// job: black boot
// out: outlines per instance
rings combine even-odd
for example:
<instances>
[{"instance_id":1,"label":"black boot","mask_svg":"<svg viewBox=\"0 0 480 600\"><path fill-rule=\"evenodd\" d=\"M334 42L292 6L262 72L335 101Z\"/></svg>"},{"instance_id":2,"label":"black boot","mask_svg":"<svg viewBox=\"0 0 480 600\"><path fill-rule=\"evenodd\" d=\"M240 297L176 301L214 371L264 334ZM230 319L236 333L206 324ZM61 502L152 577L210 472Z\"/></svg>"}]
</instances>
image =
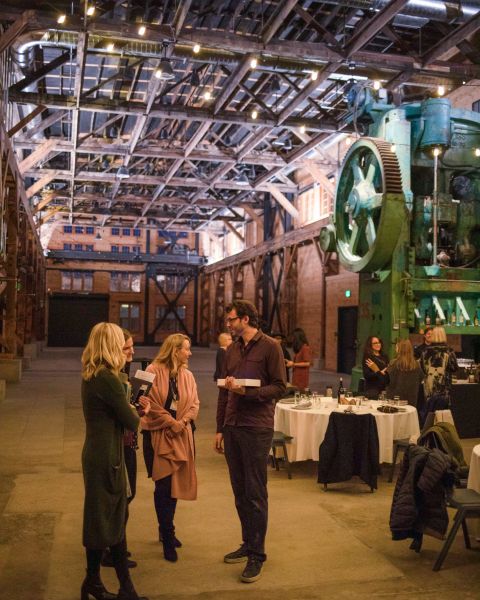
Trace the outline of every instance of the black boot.
<instances>
[{"instance_id":1,"label":"black boot","mask_svg":"<svg viewBox=\"0 0 480 600\"><path fill-rule=\"evenodd\" d=\"M171 532L163 532L163 539L162 543L163 545L164 557L167 561L174 562L178 561L178 555L175 548L175 541L174 543L175 538Z\"/></svg>"},{"instance_id":2,"label":"black boot","mask_svg":"<svg viewBox=\"0 0 480 600\"><path fill-rule=\"evenodd\" d=\"M116 600L117 596L107 591L102 582L99 574L93 575L89 575L88 573L82 584L81 589L81 600L89 600L90 595L97 600Z\"/></svg>"},{"instance_id":3,"label":"black boot","mask_svg":"<svg viewBox=\"0 0 480 600\"><path fill-rule=\"evenodd\" d=\"M115 571L120 584L119 592L116 599L125 600L148 600L148 598L138 596L131 580L127 563L126 552L126 547L125 540L119 544L111 548Z\"/></svg>"},{"instance_id":4,"label":"black boot","mask_svg":"<svg viewBox=\"0 0 480 600\"><path fill-rule=\"evenodd\" d=\"M120 588L117 596L116 597L117 600L148 600L148 598L144 596L138 596L136 591L130 578L123 581Z\"/></svg>"},{"instance_id":5,"label":"black boot","mask_svg":"<svg viewBox=\"0 0 480 600\"><path fill-rule=\"evenodd\" d=\"M175 548L179 548L182 547L182 543L181 542L175 535L175 533L174 534L174 544ZM161 543L163 542L163 538L160 526L159 527L159 542ZM175 531L175 529L174 527L174 533Z\"/></svg>"}]
</instances>

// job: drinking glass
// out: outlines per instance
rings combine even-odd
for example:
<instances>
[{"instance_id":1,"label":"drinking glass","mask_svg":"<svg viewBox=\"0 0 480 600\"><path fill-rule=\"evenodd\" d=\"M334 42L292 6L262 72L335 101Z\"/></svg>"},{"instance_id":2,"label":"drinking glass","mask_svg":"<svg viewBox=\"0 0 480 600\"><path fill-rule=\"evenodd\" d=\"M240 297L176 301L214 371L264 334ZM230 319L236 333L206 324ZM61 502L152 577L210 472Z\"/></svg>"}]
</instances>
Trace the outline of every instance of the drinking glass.
<instances>
[{"instance_id":1,"label":"drinking glass","mask_svg":"<svg viewBox=\"0 0 480 600\"><path fill-rule=\"evenodd\" d=\"M326 390L325 393L326 397L332 397L333 395L333 390L331 386L326 386Z\"/></svg>"},{"instance_id":2,"label":"drinking glass","mask_svg":"<svg viewBox=\"0 0 480 600\"><path fill-rule=\"evenodd\" d=\"M298 405L299 401L300 401L301 395L299 391L296 391L294 394L294 404L297 405Z\"/></svg>"},{"instance_id":3,"label":"drinking glass","mask_svg":"<svg viewBox=\"0 0 480 600\"><path fill-rule=\"evenodd\" d=\"M347 404L350 404L352 400L353 395L352 392L347 390L345 393L345 399Z\"/></svg>"},{"instance_id":4,"label":"drinking glass","mask_svg":"<svg viewBox=\"0 0 480 600\"><path fill-rule=\"evenodd\" d=\"M393 404L397 406L401 405L400 404L400 397L399 395L395 395L393 398Z\"/></svg>"}]
</instances>

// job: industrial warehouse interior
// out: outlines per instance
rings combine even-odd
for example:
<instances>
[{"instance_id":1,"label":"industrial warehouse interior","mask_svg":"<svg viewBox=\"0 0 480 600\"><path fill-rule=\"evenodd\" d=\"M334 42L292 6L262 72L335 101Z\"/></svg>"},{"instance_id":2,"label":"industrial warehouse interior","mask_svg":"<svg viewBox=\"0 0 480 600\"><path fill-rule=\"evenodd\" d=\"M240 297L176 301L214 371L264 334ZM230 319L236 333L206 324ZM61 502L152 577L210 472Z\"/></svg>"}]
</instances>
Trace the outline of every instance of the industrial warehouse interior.
<instances>
[{"instance_id":1,"label":"industrial warehouse interior","mask_svg":"<svg viewBox=\"0 0 480 600\"><path fill-rule=\"evenodd\" d=\"M290 598L480 599L480 1L427 0L74 0L68 1L4 0L0 6L0 434L0 599L19 600L238 598ZM166 340L182 333L200 404L198 415L184 421L198 479L198 499L178 502L174 526L182 544L172 561L157 507L139 432L137 483L126 526L131 578L138 593L127 590L116 569L101 566L102 588L89 579L82 534L87 477L81 451L90 434L82 353L96 324L116 323L135 347L128 374L148 368ZM227 555L243 543L232 485L230 457L218 452L218 401L245 405L270 411L272 440L268 456L268 527L260 574L250 577ZM219 355L227 377L235 348L249 349L241 300L252 302L259 315L253 331L279 357L284 375L275 396L263 374L233 391L215 372ZM350 474L342 479L327 473L330 435L338 420L338 461L351 452ZM419 373L410 397L406 377L394 377L404 347ZM430 488L418 471L415 455L445 467ZM235 338L231 349L221 353L218 335L229 332ZM413 512L405 517L398 505L407 495ZM368 419L374 442L359 437ZM133 493L127 481L120 492L124 503ZM412 519L408 528L397 528L398 516ZM427 516L439 505L440 525ZM264 357L266 373L273 373L273 362ZM368 445L369 475L363 469Z\"/></svg>"}]
</instances>

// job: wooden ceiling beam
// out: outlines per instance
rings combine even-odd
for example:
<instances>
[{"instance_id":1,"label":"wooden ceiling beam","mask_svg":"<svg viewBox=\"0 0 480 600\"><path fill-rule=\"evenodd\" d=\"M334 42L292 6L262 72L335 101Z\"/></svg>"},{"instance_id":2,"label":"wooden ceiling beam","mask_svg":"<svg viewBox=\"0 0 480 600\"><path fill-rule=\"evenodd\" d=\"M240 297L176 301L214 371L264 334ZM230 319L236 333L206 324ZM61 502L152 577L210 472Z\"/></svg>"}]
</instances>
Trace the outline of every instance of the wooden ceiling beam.
<instances>
[{"instance_id":1,"label":"wooden ceiling beam","mask_svg":"<svg viewBox=\"0 0 480 600\"><path fill-rule=\"evenodd\" d=\"M236 228L232 225L230 221L232 219L225 217L224 216L221 220L223 221L228 230L234 234L242 243L245 243L245 239Z\"/></svg>"},{"instance_id":2,"label":"wooden ceiling beam","mask_svg":"<svg viewBox=\"0 0 480 600\"><path fill-rule=\"evenodd\" d=\"M221 179L213 183L202 182L195 178L187 177L175 177L169 181L169 185L173 187L187 187L202 189L207 189L211 186L218 189L245 191L246 186L231 180ZM87 171L79 171L76 175L76 182L105 183L114 183L116 178L116 173L111 172ZM166 177L142 175L132 175L128 180L128 184L133 185L140 185L157 186L165 183ZM35 178L42 177L48 173L52 173L52 169L33 169L31 168L24 173L25 176ZM56 174L55 179L63 181L69 180L70 170L55 170ZM296 193L299 187L292 183L291 185L279 184L278 186L283 192ZM265 191L265 187L261 186L257 191ZM254 190L250 186L249 191Z\"/></svg>"},{"instance_id":3,"label":"wooden ceiling beam","mask_svg":"<svg viewBox=\"0 0 480 600\"><path fill-rule=\"evenodd\" d=\"M280 7L277 13L272 16L272 17L266 25L263 32L261 34L261 38L264 44L268 44L278 30L284 23L289 14L295 6L299 0L284 0Z\"/></svg>"},{"instance_id":4,"label":"wooden ceiling beam","mask_svg":"<svg viewBox=\"0 0 480 600\"><path fill-rule=\"evenodd\" d=\"M7 136L12 137L18 132L23 129L26 125L36 117L42 113L46 108L45 106L41 105L36 107L28 114L24 117L14 126L9 130Z\"/></svg>"},{"instance_id":5,"label":"wooden ceiling beam","mask_svg":"<svg viewBox=\"0 0 480 600\"><path fill-rule=\"evenodd\" d=\"M343 49L339 46L338 41L332 33L305 10L297 3L294 7L295 12L299 15L306 24L313 29L322 36L324 42L329 44L329 46L335 49L339 54L343 54Z\"/></svg>"},{"instance_id":6,"label":"wooden ceiling beam","mask_svg":"<svg viewBox=\"0 0 480 600\"><path fill-rule=\"evenodd\" d=\"M231 151L224 152L216 148L201 150L194 147L187 154L185 149L170 148L159 142L150 144L146 147L137 147L133 153L133 157L174 159L187 158L196 161L227 162L231 163L239 161L238 154ZM77 154L110 155L124 156L128 152L128 148L123 144L119 144L112 141L99 138L88 143L82 142L86 137L80 139L81 144L77 148ZM282 157L271 152L261 152L263 153L247 154L241 158L242 163L267 166L286 166L286 162ZM15 148L34 150L43 142L39 140L26 140L17 138L15 142ZM53 149L59 152L71 152L71 142L62 138L49 138L57 141ZM117 120L117 115L95 130L97 133Z\"/></svg>"},{"instance_id":7,"label":"wooden ceiling beam","mask_svg":"<svg viewBox=\"0 0 480 600\"><path fill-rule=\"evenodd\" d=\"M279 188L279 184L275 184L268 183L266 186L267 190L274 198L286 212L287 212L294 218L298 218L299 214L298 210L294 206L284 195Z\"/></svg>"},{"instance_id":8,"label":"wooden ceiling beam","mask_svg":"<svg viewBox=\"0 0 480 600\"><path fill-rule=\"evenodd\" d=\"M28 10L21 13L15 21L10 25L6 31L4 31L0 37L0 54L12 45L18 37L26 31L30 25L30 22L36 11Z\"/></svg>"},{"instance_id":9,"label":"wooden ceiling beam","mask_svg":"<svg viewBox=\"0 0 480 600\"><path fill-rule=\"evenodd\" d=\"M480 29L480 13L477 13L466 22L448 35L444 36L439 42L428 51L422 55L421 59L424 67L429 65L433 62L440 59L453 48L476 32Z\"/></svg>"},{"instance_id":10,"label":"wooden ceiling beam","mask_svg":"<svg viewBox=\"0 0 480 600\"><path fill-rule=\"evenodd\" d=\"M335 120L323 117L322 119L294 117L287 119L316 87L313 83L319 85L332 73L331 68L319 74L317 81L309 83L291 103L279 115L277 119L261 116L255 120L248 114L225 110L219 112L214 116L211 111L203 108L176 106L164 106L160 104L155 104L149 114L150 117L185 120L193 120L212 123L224 123L255 127L264 125L270 128L280 125L287 127L299 127L303 125L314 131L335 131L339 128ZM139 102L124 102L116 101L105 98L85 99L80 102L81 110L137 116L145 114L146 104ZM29 92L20 92L12 95L9 100L22 104L42 104L49 108L73 108L75 104L72 98L55 94L40 94Z\"/></svg>"},{"instance_id":11,"label":"wooden ceiling beam","mask_svg":"<svg viewBox=\"0 0 480 600\"><path fill-rule=\"evenodd\" d=\"M362 26L362 24L357 31L347 44L345 48L345 56L348 58L371 41L383 28L386 25L408 4L409 0L391 0L383 9L378 12Z\"/></svg>"},{"instance_id":12,"label":"wooden ceiling beam","mask_svg":"<svg viewBox=\"0 0 480 600\"><path fill-rule=\"evenodd\" d=\"M53 180L54 180L56 176L56 172L55 171L52 173L44 176L38 180L28 188L26 190L26 198L29 199L39 192L47 185Z\"/></svg>"},{"instance_id":13,"label":"wooden ceiling beam","mask_svg":"<svg viewBox=\"0 0 480 600\"><path fill-rule=\"evenodd\" d=\"M26 158L19 163L18 167L21 174L25 176L25 173L31 169L39 162L45 159L52 150L55 144L55 140L46 140L33 152Z\"/></svg>"}]
</instances>

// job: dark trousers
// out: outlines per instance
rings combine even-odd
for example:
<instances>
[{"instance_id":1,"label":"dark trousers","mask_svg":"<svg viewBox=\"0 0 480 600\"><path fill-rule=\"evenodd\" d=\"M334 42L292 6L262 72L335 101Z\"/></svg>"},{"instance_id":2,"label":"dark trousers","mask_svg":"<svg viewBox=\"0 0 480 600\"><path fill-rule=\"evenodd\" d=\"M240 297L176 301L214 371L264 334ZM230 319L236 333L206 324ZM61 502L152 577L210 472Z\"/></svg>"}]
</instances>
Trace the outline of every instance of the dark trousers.
<instances>
[{"instance_id":1,"label":"dark trousers","mask_svg":"<svg viewBox=\"0 0 480 600\"><path fill-rule=\"evenodd\" d=\"M242 427L226 426L223 433L224 437L224 448L237 510L241 522L243 543L247 546L248 556L253 556L262 561L266 561L265 545L268 517L267 464L273 436L273 430L268 428Z\"/></svg>"},{"instance_id":2,"label":"dark trousers","mask_svg":"<svg viewBox=\"0 0 480 600\"><path fill-rule=\"evenodd\" d=\"M168 476L159 480L155 481L154 500L154 504L160 529L164 542L168 543L173 540L175 530L174 527L174 519L177 502L177 499L171 497L171 476Z\"/></svg>"}]
</instances>

